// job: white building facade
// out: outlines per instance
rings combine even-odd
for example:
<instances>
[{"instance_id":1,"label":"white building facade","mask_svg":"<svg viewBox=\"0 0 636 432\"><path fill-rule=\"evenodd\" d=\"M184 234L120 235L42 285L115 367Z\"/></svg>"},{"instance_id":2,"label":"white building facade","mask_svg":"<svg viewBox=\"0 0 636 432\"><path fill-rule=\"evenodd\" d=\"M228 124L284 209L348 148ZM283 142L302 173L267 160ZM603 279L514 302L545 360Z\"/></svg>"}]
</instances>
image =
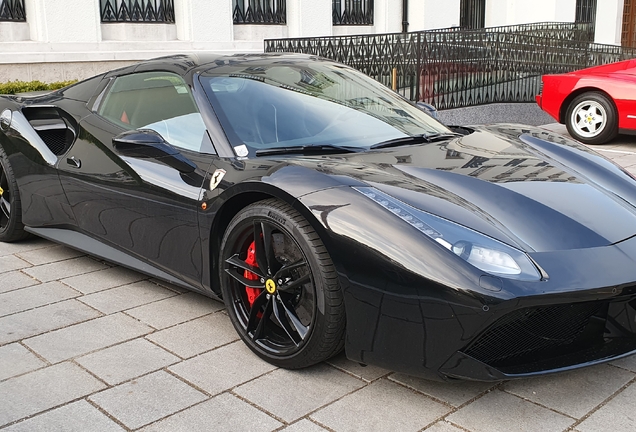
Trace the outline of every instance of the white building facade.
<instances>
[{"instance_id":1,"label":"white building facade","mask_svg":"<svg viewBox=\"0 0 636 432\"><path fill-rule=\"evenodd\" d=\"M264 38L303 37L414 31L458 26L471 19L479 26L497 26L545 21L574 22L582 6L593 6L596 23L596 43L620 44L625 6L629 7L630 0L535 0L531 2L520 0L0 0L0 81L37 79L48 82L72 79L82 79L113 68L141 60L164 55L205 51L227 51L262 52Z\"/></svg>"}]
</instances>

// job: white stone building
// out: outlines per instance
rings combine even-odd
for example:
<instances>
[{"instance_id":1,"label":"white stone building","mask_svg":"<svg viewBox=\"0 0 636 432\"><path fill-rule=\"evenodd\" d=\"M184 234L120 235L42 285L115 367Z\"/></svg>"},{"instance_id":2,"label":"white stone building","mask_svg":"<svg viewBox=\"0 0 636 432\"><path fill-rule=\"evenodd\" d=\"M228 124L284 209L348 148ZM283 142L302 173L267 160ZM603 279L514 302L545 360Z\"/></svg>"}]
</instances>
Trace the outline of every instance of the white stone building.
<instances>
[{"instance_id":1,"label":"white stone building","mask_svg":"<svg viewBox=\"0 0 636 432\"><path fill-rule=\"evenodd\" d=\"M621 38L633 40L635 18L631 0L440 0L0 0L0 82L17 79L51 81L84 78L112 68L140 60L169 54L202 51L263 51L263 38L324 36L350 34L414 31L470 24L474 26L496 26L544 21L571 22L584 15L596 16L596 42L621 45ZM625 27L629 34L621 34Z\"/></svg>"}]
</instances>

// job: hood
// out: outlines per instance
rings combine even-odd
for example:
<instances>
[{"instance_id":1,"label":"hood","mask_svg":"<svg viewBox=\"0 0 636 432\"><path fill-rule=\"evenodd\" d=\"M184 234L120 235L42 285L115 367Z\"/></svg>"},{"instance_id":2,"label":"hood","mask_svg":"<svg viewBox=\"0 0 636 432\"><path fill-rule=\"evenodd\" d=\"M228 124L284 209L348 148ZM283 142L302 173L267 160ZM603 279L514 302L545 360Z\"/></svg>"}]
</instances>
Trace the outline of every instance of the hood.
<instances>
[{"instance_id":1,"label":"hood","mask_svg":"<svg viewBox=\"0 0 636 432\"><path fill-rule=\"evenodd\" d=\"M530 252L542 252L607 246L636 235L636 182L625 172L599 155L571 140L543 130L512 125L498 125L476 129L474 133L444 142L401 147L396 149L343 155L294 158L285 162L322 172L334 180L350 184L354 180L373 186L415 207L453 221Z\"/></svg>"}]
</instances>

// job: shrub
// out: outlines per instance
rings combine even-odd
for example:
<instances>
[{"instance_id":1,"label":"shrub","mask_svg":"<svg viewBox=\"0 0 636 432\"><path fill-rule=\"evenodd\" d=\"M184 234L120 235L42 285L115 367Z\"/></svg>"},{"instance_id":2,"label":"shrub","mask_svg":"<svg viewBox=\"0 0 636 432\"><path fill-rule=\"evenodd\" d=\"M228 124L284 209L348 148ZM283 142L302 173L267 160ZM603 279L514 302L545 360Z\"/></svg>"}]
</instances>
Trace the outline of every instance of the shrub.
<instances>
[{"instance_id":1,"label":"shrub","mask_svg":"<svg viewBox=\"0 0 636 432\"><path fill-rule=\"evenodd\" d=\"M20 81L16 80L3 83L0 83L0 94L13 94L25 92L49 90L54 90L62 88L77 82L77 80L64 81L49 83L44 83L40 81Z\"/></svg>"}]
</instances>

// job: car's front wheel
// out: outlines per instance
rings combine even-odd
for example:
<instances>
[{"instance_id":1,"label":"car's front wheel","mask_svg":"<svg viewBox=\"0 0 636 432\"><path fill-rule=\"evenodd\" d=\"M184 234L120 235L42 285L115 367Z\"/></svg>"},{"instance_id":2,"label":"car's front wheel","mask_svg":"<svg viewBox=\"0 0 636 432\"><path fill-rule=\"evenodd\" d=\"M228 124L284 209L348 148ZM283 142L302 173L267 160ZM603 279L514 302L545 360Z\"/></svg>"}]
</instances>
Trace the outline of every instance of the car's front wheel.
<instances>
[{"instance_id":1,"label":"car's front wheel","mask_svg":"<svg viewBox=\"0 0 636 432\"><path fill-rule=\"evenodd\" d=\"M602 93L596 92L586 92L574 98L568 108L566 116L566 126L570 135L579 141L588 144L603 144L608 142L615 138L618 133L618 118L615 106L612 100Z\"/></svg>"},{"instance_id":2,"label":"car's front wheel","mask_svg":"<svg viewBox=\"0 0 636 432\"><path fill-rule=\"evenodd\" d=\"M343 297L333 263L322 241L310 224L296 211L284 202L272 199L252 204L237 214L229 224L222 241L219 266L222 294L231 320L238 333L251 350L270 363L282 367L295 369L309 366L327 359L341 350L343 345L345 320Z\"/></svg>"},{"instance_id":3,"label":"car's front wheel","mask_svg":"<svg viewBox=\"0 0 636 432\"><path fill-rule=\"evenodd\" d=\"M21 202L17 184L8 158L3 148L0 146L0 242L13 242L21 240L28 236L24 229L21 218Z\"/></svg>"}]
</instances>

